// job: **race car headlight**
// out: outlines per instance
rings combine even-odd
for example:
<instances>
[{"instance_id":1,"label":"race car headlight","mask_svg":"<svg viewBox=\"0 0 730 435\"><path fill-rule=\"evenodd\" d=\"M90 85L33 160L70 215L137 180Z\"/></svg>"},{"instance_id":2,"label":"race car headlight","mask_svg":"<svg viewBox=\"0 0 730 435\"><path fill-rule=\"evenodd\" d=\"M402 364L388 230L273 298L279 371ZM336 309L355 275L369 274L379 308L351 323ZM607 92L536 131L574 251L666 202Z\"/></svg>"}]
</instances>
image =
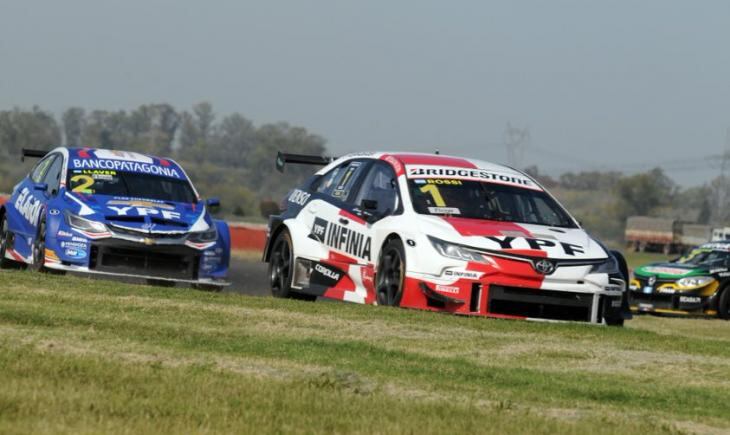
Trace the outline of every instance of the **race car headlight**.
<instances>
[{"instance_id":1,"label":"race car headlight","mask_svg":"<svg viewBox=\"0 0 730 435\"><path fill-rule=\"evenodd\" d=\"M683 278L677 281L677 286L683 289L687 289L703 287L709 284L714 281L714 278L707 276L699 276L695 277L689 277Z\"/></svg>"},{"instance_id":2,"label":"race car headlight","mask_svg":"<svg viewBox=\"0 0 730 435\"><path fill-rule=\"evenodd\" d=\"M103 233L108 231L107 227L103 223L86 219L67 211L65 214L66 220L69 226L76 229L87 232L92 233Z\"/></svg>"},{"instance_id":3,"label":"race car headlight","mask_svg":"<svg viewBox=\"0 0 730 435\"><path fill-rule=\"evenodd\" d=\"M612 274L616 274L620 273L619 266L617 261L613 255L609 255L607 260L599 264L593 266L589 273L603 273L611 275Z\"/></svg>"},{"instance_id":4,"label":"race car headlight","mask_svg":"<svg viewBox=\"0 0 730 435\"><path fill-rule=\"evenodd\" d=\"M218 235L215 226L211 226L208 230L192 233L188 237L188 241L196 243L204 243L213 242L218 239Z\"/></svg>"},{"instance_id":5,"label":"race car headlight","mask_svg":"<svg viewBox=\"0 0 730 435\"><path fill-rule=\"evenodd\" d=\"M487 262L491 262L490 258L479 252L468 248L450 243L430 236L429 239L436 250L440 254L445 257L464 261Z\"/></svg>"}]
</instances>

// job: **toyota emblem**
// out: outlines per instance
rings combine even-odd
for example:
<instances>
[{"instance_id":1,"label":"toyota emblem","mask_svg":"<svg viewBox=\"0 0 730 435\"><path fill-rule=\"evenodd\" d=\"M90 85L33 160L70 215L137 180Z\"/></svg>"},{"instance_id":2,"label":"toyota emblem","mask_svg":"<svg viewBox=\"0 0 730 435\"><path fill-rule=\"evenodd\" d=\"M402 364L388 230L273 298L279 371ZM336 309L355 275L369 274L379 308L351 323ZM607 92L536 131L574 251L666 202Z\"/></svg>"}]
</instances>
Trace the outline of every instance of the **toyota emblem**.
<instances>
[{"instance_id":1,"label":"toyota emblem","mask_svg":"<svg viewBox=\"0 0 730 435\"><path fill-rule=\"evenodd\" d=\"M555 269L555 264L550 261L545 259L541 259L534 264L534 269L538 272L544 275L551 274Z\"/></svg>"}]
</instances>

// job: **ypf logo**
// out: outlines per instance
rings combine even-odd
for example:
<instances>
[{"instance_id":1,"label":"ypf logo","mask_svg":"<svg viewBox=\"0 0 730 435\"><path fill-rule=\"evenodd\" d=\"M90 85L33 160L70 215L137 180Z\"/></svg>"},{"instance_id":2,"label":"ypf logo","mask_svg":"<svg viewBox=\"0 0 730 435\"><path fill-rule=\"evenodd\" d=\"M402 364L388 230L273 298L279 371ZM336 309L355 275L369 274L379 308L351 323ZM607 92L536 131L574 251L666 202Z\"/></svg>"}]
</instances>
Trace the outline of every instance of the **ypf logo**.
<instances>
[{"instance_id":1,"label":"ypf logo","mask_svg":"<svg viewBox=\"0 0 730 435\"><path fill-rule=\"evenodd\" d=\"M554 272L555 268L555 264L550 261L545 259L542 259L534 263L534 269L539 273L544 275L548 275Z\"/></svg>"}]
</instances>

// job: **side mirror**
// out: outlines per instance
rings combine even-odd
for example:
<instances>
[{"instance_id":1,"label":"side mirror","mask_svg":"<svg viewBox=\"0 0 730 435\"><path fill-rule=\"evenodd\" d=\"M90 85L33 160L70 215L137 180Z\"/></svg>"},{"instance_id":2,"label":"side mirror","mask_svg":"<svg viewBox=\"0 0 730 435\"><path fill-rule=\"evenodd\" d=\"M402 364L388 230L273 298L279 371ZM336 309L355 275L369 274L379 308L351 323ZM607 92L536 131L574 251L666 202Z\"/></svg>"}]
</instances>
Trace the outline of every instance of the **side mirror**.
<instances>
[{"instance_id":1,"label":"side mirror","mask_svg":"<svg viewBox=\"0 0 730 435\"><path fill-rule=\"evenodd\" d=\"M376 200L364 199L361 202L361 206L364 210L368 211L372 211L377 210L378 206L378 201Z\"/></svg>"},{"instance_id":2,"label":"side mirror","mask_svg":"<svg viewBox=\"0 0 730 435\"><path fill-rule=\"evenodd\" d=\"M207 208L212 212L216 212L220 207L220 200L217 198L209 198L204 201Z\"/></svg>"},{"instance_id":3,"label":"side mirror","mask_svg":"<svg viewBox=\"0 0 730 435\"><path fill-rule=\"evenodd\" d=\"M34 184L34 190L39 191L47 191L48 189L48 184L46 183L40 183L40 182Z\"/></svg>"}]
</instances>

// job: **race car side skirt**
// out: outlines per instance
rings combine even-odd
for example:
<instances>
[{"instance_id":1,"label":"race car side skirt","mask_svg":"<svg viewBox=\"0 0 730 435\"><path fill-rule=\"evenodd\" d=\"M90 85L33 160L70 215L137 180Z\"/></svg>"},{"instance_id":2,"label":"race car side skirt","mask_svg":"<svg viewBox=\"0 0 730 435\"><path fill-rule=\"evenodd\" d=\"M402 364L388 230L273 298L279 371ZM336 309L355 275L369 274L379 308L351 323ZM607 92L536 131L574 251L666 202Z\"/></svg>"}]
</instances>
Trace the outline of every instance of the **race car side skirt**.
<instances>
[{"instance_id":1,"label":"race car side skirt","mask_svg":"<svg viewBox=\"0 0 730 435\"><path fill-rule=\"evenodd\" d=\"M60 270L64 271L98 275L119 277L141 279L148 279L180 283L209 285L223 287L231 286L231 282L209 279L203 279L193 280L181 279L148 275L140 275L120 273L92 270L87 267L81 266L76 266L45 262L45 266L49 269Z\"/></svg>"}]
</instances>

